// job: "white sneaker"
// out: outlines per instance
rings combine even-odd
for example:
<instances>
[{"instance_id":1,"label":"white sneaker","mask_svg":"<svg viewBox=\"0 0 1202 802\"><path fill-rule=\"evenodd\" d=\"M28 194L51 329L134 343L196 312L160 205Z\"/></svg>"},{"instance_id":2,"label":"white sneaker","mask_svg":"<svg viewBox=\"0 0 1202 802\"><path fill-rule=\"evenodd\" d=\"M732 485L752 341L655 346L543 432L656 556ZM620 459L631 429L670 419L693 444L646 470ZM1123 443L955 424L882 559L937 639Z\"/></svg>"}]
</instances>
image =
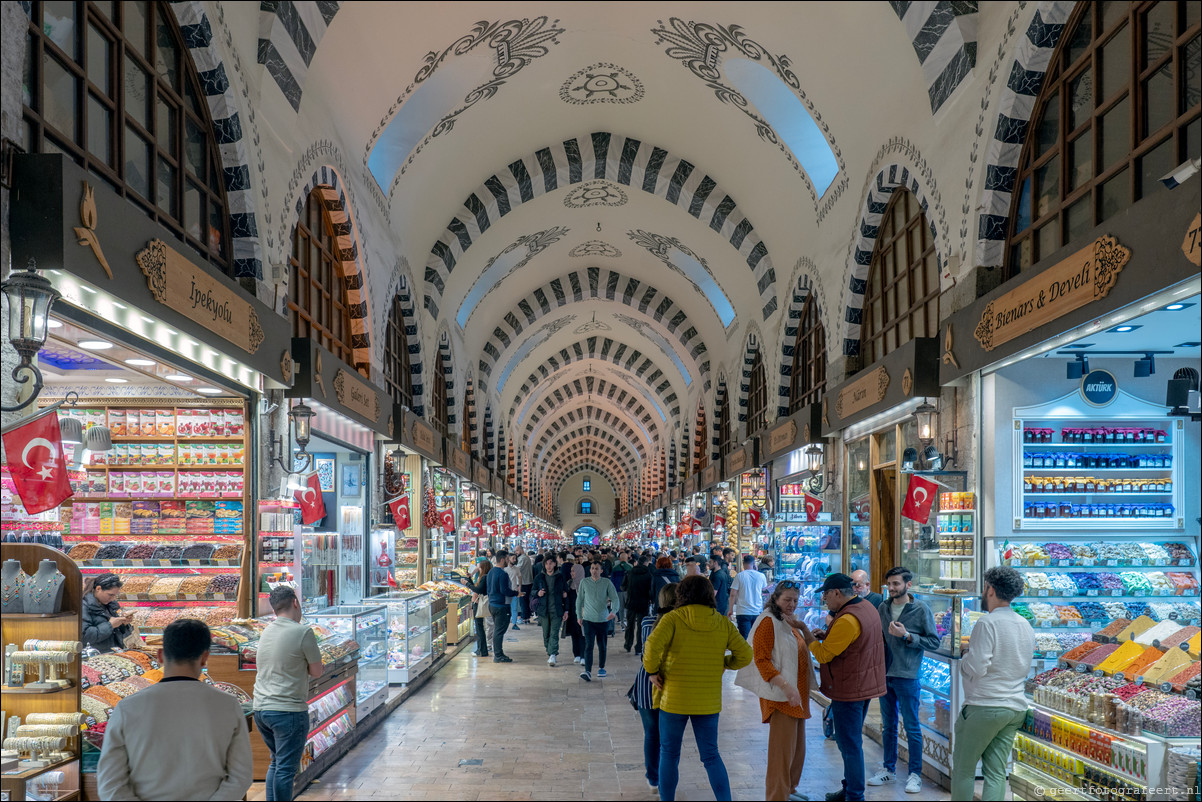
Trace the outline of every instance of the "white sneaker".
<instances>
[{"instance_id":1,"label":"white sneaker","mask_svg":"<svg viewBox=\"0 0 1202 802\"><path fill-rule=\"evenodd\" d=\"M575 657L573 661L574 663L578 664L583 665L584 661L583 657Z\"/></svg>"},{"instance_id":2,"label":"white sneaker","mask_svg":"<svg viewBox=\"0 0 1202 802\"><path fill-rule=\"evenodd\" d=\"M556 655L550 655L547 662L549 666L554 667L557 665Z\"/></svg>"},{"instance_id":3,"label":"white sneaker","mask_svg":"<svg viewBox=\"0 0 1202 802\"><path fill-rule=\"evenodd\" d=\"M910 773L904 790L908 793L919 793L921 790L922 784L920 775L916 773Z\"/></svg>"},{"instance_id":4,"label":"white sneaker","mask_svg":"<svg viewBox=\"0 0 1202 802\"><path fill-rule=\"evenodd\" d=\"M882 768L866 780L867 784L873 786L879 786L893 781L897 778L894 773L890 772L886 769Z\"/></svg>"}]
</instances>

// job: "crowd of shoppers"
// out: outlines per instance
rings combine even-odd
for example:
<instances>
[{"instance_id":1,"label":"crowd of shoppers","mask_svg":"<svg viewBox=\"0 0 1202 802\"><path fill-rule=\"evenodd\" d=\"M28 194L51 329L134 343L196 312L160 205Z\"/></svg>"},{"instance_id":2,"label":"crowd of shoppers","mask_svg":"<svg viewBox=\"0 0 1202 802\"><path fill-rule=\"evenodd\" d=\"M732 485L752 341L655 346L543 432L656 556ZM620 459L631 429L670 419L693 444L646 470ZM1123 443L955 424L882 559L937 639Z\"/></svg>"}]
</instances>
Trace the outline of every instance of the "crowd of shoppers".
<instances>
[{"instance_id":1,"label":"crowd of shoppers","mask_svg":"<svg viewBox=\"0 0 1202 802\"><path fill-rule=\"evenodd\" d=\"M743 556L737 573L728 568L738 555L730 549L661 554L645 549L598 551L579 548L542 554L497 552L479 560L470 579L478 656L510 664L503 647L507 633L522 624L538 623L549 668L557 665L560 640L568 636L584 682L606 677L607 640L624 627L624 646L642 657L627 696L643 723L645 781L664 800L675 799L684 731L689 724L715 798L730 799L730 781L718 745L724 671L737 671L735 682L758 697L762 722L768 726L765 800L806 800L798 791L806 760L805 721L811 717L811 690L817 670L818 688L829 701L835 740L843 762L842 787L826 795L828 802L864 799L866 787L898 782L899 731L906 744L905 793L922 790L923 738L919 720L920 670L924 652L940 647L933 611L912 594L913 573L899 566L885 573L886 596L872 592L865 572L828 574L818 591L828 612L825 628L814 632L796 614L802 591L801 583L783 578L768 588L772 561ZM212 641L207 625L180 618L163 632L164 680L118 704L109 721L97 775L102 799L198 798L239 799L251 784L247 723L235 699L200 682ZM983 614L961 661L965 701L955 720L951 773L952 799L972 799L978 761L985 775L982 800L1004 799L1011 744L1028 711L1024 690L1035 647L1032 627L1010 607L1025 587L1019 572L1000 566L984 573ZM268 597L276 616L259 637L253 720L270 755L265 797L272 802L290 800L307 737L309 681L323 673L315 635L302 621L300 602L291 587L279 586ZM866 778L862 726L874 698L882 716L883 764ZM99 586L91 591L99 608L111 601ZM189 731L170 724L177 713L193 723ZM186 765L170 759L186 752Z\"/></svg>"}]
</instances>

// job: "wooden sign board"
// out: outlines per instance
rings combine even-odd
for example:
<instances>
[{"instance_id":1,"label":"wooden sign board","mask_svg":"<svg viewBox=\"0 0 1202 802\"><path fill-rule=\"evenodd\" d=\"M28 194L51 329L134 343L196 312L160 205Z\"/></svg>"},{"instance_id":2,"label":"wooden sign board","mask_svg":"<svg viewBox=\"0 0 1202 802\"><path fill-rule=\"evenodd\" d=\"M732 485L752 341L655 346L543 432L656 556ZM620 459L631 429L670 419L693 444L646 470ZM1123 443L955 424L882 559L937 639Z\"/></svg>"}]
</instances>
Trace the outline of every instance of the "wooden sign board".
<instances>
[{"instance_id":1,"label":"wooden sign board","mask_svg":"<svg viewBox=\"0 0 1202 802\"><path fill-rule=\"evenodd\" d=\"M467 453L458 448L449 448L449 457L450 467L464 478L469 478L469 458Z\"/></svg>"},{"instance_id":2,"label":"wooden sign board","mask_svg":"<svg viewBox=\"0 0 1202 802\"><path fill-rule=\"evenodd\" d=\"M413 445L428 456L433 456L437 454L437 443L435 430L419 418L414 418L412 422L411 432Z\"/></svg>"},{"instance_id":3,"label":"wooden sign board","mask_svg":"<svg viewBox=\"0 0 1202 802\"><path fill-rule=\"evenodd\" d=\"M369 384L357 375L343 368L338 368L333 383L337 400L343 406L358 413L369 420L380 420L380 402L379 395L375 387Z\"/></svg>"},{"instance_id":4,"label":"wooden sign board","mask_svg":"<svg viewBox=\"0 0 1202 802\"><path fill-rule=\"evenodd\" d=\"M726 461L728 477L743 473L749 464L747 448L743 448L729 454Z\"/></svg>"},{"instance_id":5,"label":"wooden sign board","mask_svg":"<svg viewBox=\"0 0 1202 802\"><path fill-rule=\"evenodd\" d=\"M835 402L835 410L840 419L845 419L862 410L881 402L884 398L890 382L890 376L885 367L881 366L867 373L863 376L840 390Z\"/></svg>"},{"instance_id":6,"label":"wooden sign board","mask_svg":"<svg viewBox=\"0 0 1202 802\"><path fill-rule=\"evenodd\" d=\"M774 455L790 448L796 439L798 428L795 420L790 419L770 430L765 436L766 450L768 454Z\"/></svg>"},{"instance_id":7,"label":"wooden sign board","mask_svg":"<svg viewBox=\"0 0 1202 802\"><path fill-rule=\"evenodd\" d=\"M1103 236L1035 277L989 303L984 310L974 332L975 337L985 351L991 351L998 346L1035 329L1061 316L1108 295L1131 256L1131 251L1122 245L1112 236Z\"/></svg>"}]
</instances>

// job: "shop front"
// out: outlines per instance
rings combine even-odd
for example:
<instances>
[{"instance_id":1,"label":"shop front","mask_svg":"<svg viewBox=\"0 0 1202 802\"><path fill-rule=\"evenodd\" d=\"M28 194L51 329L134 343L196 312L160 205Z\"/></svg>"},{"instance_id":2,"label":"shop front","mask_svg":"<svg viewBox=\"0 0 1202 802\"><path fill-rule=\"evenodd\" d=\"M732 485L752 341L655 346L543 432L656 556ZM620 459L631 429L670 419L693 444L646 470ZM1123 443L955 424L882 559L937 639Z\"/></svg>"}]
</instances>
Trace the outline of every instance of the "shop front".
<instances>
[{"instance_id":1,"label":"shop front","mask_svg":"<svg viewBox=\"0 0 1202 802\"><path fill-rule=\"evenodd\" d=\"M740 555L761 552L770 545L771 536L768 527L768 477L766 469L758 467L759 439L752 439L742 446L733 450L724 457L723 464L725 480L719 484L715 497L715 506L725 502L727 515L727 528L726 545L736 549Z\"/></svg>"},{"instance_id":2,"label":"shop front","mask_svg":"<svg viewBox=\"0 0 1202 802\"><path fill-rule=\"evenodd\" d=\"M1070 728L1088 742L1104 738L1112 751L1131 755L1136 772L1118 772L1104 760L1092 781L1103 788L1121 783L1148 799L1175 785L1180 764L1196 767L1196 758L1178 749L1197 748L1201 710L1197 701L1199 602L1200 433L1198 413L1200 262L1199 180L1148 199L1033 267L1028 278L990 293L944 322L943 383L978 388L980 519L981 570L1007 564L1023 574L1027 591L1013 606L1035 628L1037 649L1028 686L1031 724L1016 738L1016 767L1009 780L1016 795L1045 778L1052 763L1088 759L1078 740L1056 738ZM1102 719L1089 703L1093 698L1105 701Z\"/></svg>"}]
</instances>

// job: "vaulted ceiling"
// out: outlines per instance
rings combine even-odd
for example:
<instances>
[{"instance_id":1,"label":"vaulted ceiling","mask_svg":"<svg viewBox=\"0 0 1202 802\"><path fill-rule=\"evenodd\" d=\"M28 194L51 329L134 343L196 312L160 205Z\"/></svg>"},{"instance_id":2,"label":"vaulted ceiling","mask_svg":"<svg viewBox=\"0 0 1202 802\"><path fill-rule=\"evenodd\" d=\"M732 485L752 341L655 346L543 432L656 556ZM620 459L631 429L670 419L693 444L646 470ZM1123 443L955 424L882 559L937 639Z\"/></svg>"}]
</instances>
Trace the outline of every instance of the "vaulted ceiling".
<instances>
[{"instance_id":1,"label":"vaulted ceiling","mask_svg":"<svg viewBox=\"0 0 1202 802\"><path fill-rule=\"evenodd\" d=\"M654 3L345 3L339 6L290 91L289 106L301 121L319 115L331 119L387 220L394 246L411 269L426 341L449 334L458 378L475 382L477 409L491 405L498 427L522 446L534 476L558 482L582 466L603 473L618 493L638 482L640 467L691 432L699 401L710 410L720 378L738 395L743 347L749 334L776 330L796 279L794 267L834 206L847 194L858 194L888 116L927 119L935 102L902 4ZM835 257L826 280L837 300L846 262ZM771 392L777 387L777 355L766 355Z\"/></svg>"}]
</instances>

